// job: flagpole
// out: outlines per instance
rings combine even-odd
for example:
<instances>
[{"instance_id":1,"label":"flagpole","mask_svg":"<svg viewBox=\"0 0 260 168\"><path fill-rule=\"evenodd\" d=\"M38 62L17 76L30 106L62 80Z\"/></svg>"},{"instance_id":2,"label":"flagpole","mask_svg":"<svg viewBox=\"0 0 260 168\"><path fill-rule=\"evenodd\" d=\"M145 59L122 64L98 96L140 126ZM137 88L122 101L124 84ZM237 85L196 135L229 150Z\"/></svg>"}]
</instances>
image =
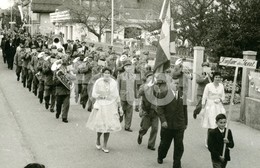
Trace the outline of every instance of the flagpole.
<instances>
[{"instance_id":1,"label":"flagpole","mask_svg":"<svg viewBox=\"0 0 260 168\"><path fill-rule=\"evenodd\" d=\"M112 7L111 20L111 44L113 47L113 40L114 32L113 34L114 30L114 0L111 0L112 2L111 1L112 5L111 3Z\"/></svg>"},{"instance_id":2,"label":"flagpole","mask_svg":"<svg viewBox=\"0 0 260 168\"><path fill-rule=\"evenodd\" d=\"M163 21L162 20L163 14L166 3L166 0L164 0L161 10L159 17L159 20Z\"/></svg>"},{"instance_id":3,"label":"flagpole","mask_svg":"<svg viewBox=\"0 0 260 168\"><path fill-rule=\"evenodd\" d=\"M233 83L231 97L229 106L229 110L227 116L227 125L225 135L226 140L228 137L228 135L230 120L232 112L232 108L234 100L235 91L236 87L236 83L238 74L238 65L235 70L235 74ZM224 143L222 154L222 157L225 157L226 145L228 144Z\"/></svg>"}]
</instances>

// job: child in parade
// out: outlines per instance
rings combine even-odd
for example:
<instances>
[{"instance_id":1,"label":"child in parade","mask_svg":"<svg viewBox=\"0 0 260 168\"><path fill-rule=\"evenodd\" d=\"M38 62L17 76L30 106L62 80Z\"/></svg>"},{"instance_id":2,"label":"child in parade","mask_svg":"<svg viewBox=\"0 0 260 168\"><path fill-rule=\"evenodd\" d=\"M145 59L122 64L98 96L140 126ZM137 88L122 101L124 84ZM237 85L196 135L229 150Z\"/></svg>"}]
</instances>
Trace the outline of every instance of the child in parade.
<instances>
[{"instance_id":1,"label":"child in parade","mask_svg":"<svg viewBox=\"0 0 260 168\"><path fill-rule=\"evenodd\" d=\"M230 153L229 148L233 148L234 147L234 143L233 139L232 132L229 128L228 133L227 139L226 137L225 139L225 134L227 129L225 127L227 122L226 115L224 114L218 114L215 119L216 119L217 128L216 126L216 128L209 131L208 142L208 148L211 154L211 156L213 168L225 168L227 164L228 161L230 161ZM222 156L222 153L224 144L226 144L226 147L224 156Z\"/></svg>"}]
</instances>

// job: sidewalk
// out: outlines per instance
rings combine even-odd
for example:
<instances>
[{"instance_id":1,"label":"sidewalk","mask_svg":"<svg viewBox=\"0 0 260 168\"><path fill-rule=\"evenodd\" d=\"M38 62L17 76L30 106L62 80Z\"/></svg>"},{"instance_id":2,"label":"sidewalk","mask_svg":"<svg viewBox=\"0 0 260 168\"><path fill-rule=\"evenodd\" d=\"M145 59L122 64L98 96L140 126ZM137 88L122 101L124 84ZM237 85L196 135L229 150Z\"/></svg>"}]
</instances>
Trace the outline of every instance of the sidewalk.
<instances>
[{"instance_id":1,"label":"sidewalk","mask_svg":"<svg viewBox=\"0 0 260 168\"><path fill-rule=\"evenodd\" d=\"M98 168L168 168L172 166L173 147L170 148L167 157L162 165L158 165L156 161L157 151L154 152L147 149L147 144L149 133L144 137L141 145L137 145L137 139L140 121L138 113L134 112L133 119L132 128L135 132L129 133L123 130L110 136L109 145L111 151L109 154L105 154L95 149L96 133L87 129L85 125L90 113L83 109L77 104L71 105L69 116L69 123L65 124L55 118L54 114L44 109L44 105L39 103L36 97L26 89L22 87L21 82L16 82L15 72L7 69L6 65L2 63L1 56L0 57L0 125L1 130L0 143L0 168L19 168L23 166L27 163L36 161L45 164L47 168L85 168L89 167ZM239 122L231 121L230 126L234 137L235 147L231 151L231 162L229 162L227 168L256 168L260 167L260 131L251 128ZM189 106L189 122L187 130L185 131L184 144L185 150L182 160L183 168L210 168L211 164L209 151L204 145L206 130L201 128L199 119L194 120L192 117L194 107ZM156 148L158 148L160 138L158 133ZM235 112L232 114L236 115L239 113Z\"/></svg>"}]
</instances>

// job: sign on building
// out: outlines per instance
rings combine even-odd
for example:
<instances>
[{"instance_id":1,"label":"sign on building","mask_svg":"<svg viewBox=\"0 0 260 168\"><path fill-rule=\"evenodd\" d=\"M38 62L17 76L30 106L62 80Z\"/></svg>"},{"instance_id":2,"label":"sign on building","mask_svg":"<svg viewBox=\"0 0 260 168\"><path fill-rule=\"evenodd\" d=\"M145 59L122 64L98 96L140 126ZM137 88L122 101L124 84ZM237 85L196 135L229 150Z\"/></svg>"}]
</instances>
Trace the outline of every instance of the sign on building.
<instances>
[{"instance_id":1,"label":"sign on building","mask_svg":"<svg viewBox=\"0 0 260 168\"><path fill-rule=\"evenodd\" d=\"M235 58L225 57L221 57L219 63L220 65L225 66L239 67L243 67L248 68L256 69L257 63L257 61L256 60L244 59Z\"/></svg>"},{"instance_id":2,"label":"sign on building","mask_svg":"<svg viewBox=\"0 0 260 168\"><path fill-rule=\"evenodd\" d=\"M52 23L55 22L63 22L70 19L70 14L68 10L66 11L57 12L53 13L50 13L50 19Z\"/></svg>"}]
</instances>

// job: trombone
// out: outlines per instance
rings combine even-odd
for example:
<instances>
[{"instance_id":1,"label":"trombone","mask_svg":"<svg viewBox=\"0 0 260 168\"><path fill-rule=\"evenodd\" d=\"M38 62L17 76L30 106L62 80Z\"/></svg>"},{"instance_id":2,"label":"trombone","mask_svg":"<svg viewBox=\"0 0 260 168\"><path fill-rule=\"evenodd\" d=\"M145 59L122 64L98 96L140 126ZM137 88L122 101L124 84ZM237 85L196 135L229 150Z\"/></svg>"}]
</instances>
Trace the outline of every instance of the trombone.
<instances>
[{"instance_id":1,"label":"trombone","mask_svg":"<svg viewBox=\"0 0 260 168\"><path fill-rule=\"evenodd\" d=\"M190 77L191 80L193 78L192 74L197 74L192 72L191 72L189 68L183 65L183 60L185 59L180 58L176 60L175 65L181 65L183 68L182 72L188 76Z\"/></svg>"},{"instance_id":2,"label":"trombone","mask_svg":"<svg viewBox=\"0 0 260 168\"><path fill-rule=\"evenodd\" d=\"M180 58L176 60L175 65L181 65L183 67L183 71L182 72L188 76L189 76L192 81L193 75L192 77L193 74L198 75L200 74L191 72L191 70L187 67L183 65L183 60L185 59ZM206 72L207 77L209 82L211 83L212 81L210 77L209 72Z\"/></svg>"}]
</instances>

